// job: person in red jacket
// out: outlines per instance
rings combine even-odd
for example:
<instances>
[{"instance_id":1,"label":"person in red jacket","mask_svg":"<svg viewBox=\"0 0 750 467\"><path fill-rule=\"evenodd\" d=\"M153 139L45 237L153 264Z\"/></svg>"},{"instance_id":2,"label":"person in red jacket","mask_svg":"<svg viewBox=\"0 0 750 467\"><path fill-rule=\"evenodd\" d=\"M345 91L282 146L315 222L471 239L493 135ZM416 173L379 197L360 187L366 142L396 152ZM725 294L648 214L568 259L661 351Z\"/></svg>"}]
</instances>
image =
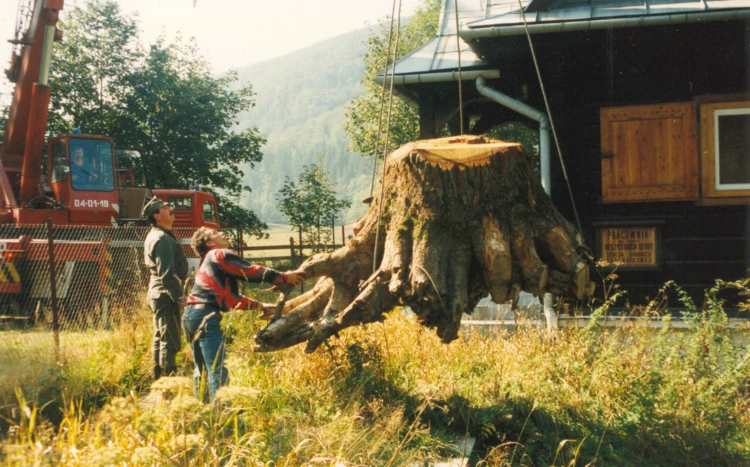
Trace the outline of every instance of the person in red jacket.
<instances>
[{"instance_id":1,"label":"person in red jacket","mask_svg":"<svg viewBox=\"0 0 750 467\"><path fill-rule=\"evenodd\" d=\"M202 259L201 264L195 275L195 283L188 298L182 321L182 327L192 352L194 363L194 389L196 398L201 399L201 382L204 371L208 374L210 399L213 400L218 389L229 382L228 371L224 366L225 354L225 347L220 325L221 313L233 309L245 310L272 309L275 305L258 302L239 293L238 280L276 285L284 283L289 283L296 286L304 280L304 276L301 272L295 271L285 273L261 266L252 264L228 248L229 244L223 232L201 226L194 234L191 240L191 246Z\"/></svg>"}]
</instances>

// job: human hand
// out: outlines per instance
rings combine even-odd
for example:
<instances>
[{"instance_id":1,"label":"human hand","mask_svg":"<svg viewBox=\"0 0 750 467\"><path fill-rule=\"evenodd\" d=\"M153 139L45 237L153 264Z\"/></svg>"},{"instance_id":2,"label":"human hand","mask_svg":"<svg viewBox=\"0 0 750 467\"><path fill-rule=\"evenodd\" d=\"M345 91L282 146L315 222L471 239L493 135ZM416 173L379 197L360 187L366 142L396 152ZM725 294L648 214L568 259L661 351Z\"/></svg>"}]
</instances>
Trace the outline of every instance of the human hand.
<instances>
[{"instance_id":1,"label":"human hand","mask_svg":"<svg viewBox=\"0 0 750 467\"><path fill-rule=\"evenodd\" d=\"M261 301L259 308L264 311L269 310L274 310L276 306L275 304L267 303L262 303Z\"/></svg>"},{"instance_id":2,"label":"human hand","mask_svg":"<svg viewBox=\"0 0 750 467\"><path fill-rule=\"evenodd\" d=\"M296 286L302 283L305 279L305 273L299 270L288 272L285 273L287 283Z\"/></svg>"}]
</instances>

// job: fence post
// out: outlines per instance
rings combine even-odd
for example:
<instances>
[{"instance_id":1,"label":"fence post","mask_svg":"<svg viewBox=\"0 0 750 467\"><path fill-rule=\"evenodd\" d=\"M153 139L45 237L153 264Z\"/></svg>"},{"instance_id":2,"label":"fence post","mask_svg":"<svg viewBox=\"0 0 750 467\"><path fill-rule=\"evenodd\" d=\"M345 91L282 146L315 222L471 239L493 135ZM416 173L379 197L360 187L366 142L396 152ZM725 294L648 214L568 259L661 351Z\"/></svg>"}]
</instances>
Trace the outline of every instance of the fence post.
<instances>
[{"instance_id":1,"label":"fence post","mask_svg":"<svg viewBox=\"0 0 750 467\"><path fill-rule=\"evenodd\" d=\"M346 243L345 228L345 227L342 223L341 229L342 245L343 247Z\"/></svg>"},{"instance_id":2,"label":"fence post","mask_svg":"<svg viewBox=\"0 0 750 467\"><path fill-rule=\"evenodd\" d=\"M303 260L303 253L302 232L302 228L300 225L299 230L299 255L300 265L302 264ZM304 293L304 282L300 284L300 293Z\"/></svg>"},{"instance_id":3,"label":"fence post","mask_svg":"<svg viewBox=\"0 0 750 467\"><path fill-rule=\"evenodd\" d=\"M55 346L55 357L56 361L59 361L59 326L58 305L56 291L56 279L54 253L54 239L52 218L50 218L46 221L48 232L49 279L50 281L50 293L52 312L53 324L53 331Z\"/></svg>"},{"instance_id":4,"label":"fence post","mask_svg":"<svg viewBox=\"0 0 750 467\"><path fill-rule=\"evenodd\" d=\"M238 222L237 226L238 244L238 252L240 257L244 257L243 251L244 243L243 235L243 231L241 223Z\"/></svg>"}]
</instances>

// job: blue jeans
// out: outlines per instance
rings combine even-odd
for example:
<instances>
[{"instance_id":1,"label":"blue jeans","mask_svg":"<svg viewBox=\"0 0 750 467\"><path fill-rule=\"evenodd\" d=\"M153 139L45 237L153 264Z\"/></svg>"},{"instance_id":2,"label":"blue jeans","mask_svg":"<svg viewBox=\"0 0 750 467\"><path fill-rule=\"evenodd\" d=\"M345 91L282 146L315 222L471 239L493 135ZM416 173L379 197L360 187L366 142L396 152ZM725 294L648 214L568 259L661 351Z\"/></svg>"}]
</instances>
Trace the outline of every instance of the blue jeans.
<instances>
[{"instance_id":1,"label":"blue jeans","mask_svg":"<svg viewBox=\"0 0 750 467\"><path fill-rule=\"evenodd\" d=\"M205 400L205 388L201 388L204 373L208 374L210 400L213 400L219 387L227 385L229 381L228 371L224 365L225 357L225 347L220 325L221 315L219 310L205 309L196 309L192 306L188 305L183 315L182 326L193 356L194 364L194 396L200 400Z\"/></svg>"}]
</instances>

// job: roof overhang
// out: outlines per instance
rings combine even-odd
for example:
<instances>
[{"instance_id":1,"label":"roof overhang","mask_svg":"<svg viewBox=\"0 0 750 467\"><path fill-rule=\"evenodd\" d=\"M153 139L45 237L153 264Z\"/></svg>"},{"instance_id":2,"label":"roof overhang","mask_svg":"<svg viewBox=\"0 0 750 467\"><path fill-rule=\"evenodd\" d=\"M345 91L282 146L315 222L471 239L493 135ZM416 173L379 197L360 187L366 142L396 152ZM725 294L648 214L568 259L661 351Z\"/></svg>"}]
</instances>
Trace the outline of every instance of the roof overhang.
<instances>
[{"instance_id":1,"label":"roof overhang","mask_svg":"<svg viewBox=\"0 0 750 467\"><path fill-rule=\"evenodd\" d=\"M514 11L477 20L465 22L459 30L459 36L468 42L484 38L523 35L528 30L531 34L548 33L559 33L601 29L632 28L676 24L682 24L718 21L741 20L750 18L750 0L617 0L579 3L571 0L532 0L522 13L518 8Z\"/></svg>"},{"instance_id":2,"label":"roof overhang","mask_svg":"<svg viewBox=\"0 0 750 467\"><path fill-rule=\"evenodd\" d=\"M398 85L458 81L459 77L463 80L472 80L481 77L488 79L494 79L499 78L501 74L499 70L480 70L463 70L459 73L458 71L417 73L407 74L396 74L393 78L394 85ZM391 82L391 74L384 78L383 74L375 76L374 81L378 84L382 84L384 79L389 86Z\"/></svg>"}]
</instances>

